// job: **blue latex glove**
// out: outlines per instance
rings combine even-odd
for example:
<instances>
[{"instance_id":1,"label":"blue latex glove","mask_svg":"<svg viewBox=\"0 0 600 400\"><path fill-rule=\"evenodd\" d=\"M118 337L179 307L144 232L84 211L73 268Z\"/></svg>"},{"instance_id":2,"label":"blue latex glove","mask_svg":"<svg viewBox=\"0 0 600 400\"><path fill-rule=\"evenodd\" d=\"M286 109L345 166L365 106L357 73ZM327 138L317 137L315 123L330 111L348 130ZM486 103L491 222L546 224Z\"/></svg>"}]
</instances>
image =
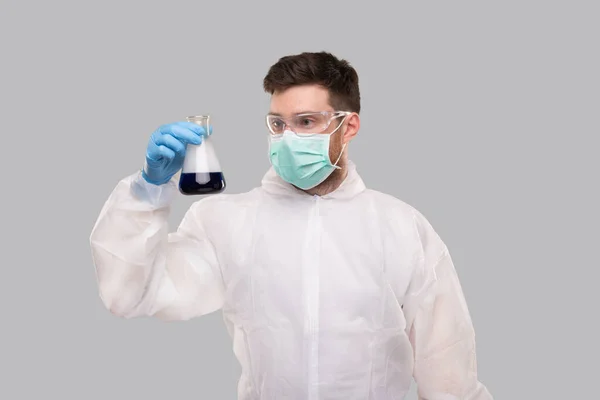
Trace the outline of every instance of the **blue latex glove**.
<instances>
[{"instance_id":1,"label":"blue latex glove","mask_svg":"<svg viewBox=\"0 0 600 400\"><path fill-rule=\"evenodd\" d=\"M177 122L159 127L151 136L147 147L146 156L146 161L142 173L143 178L148 182L155 185L161 185L167 183L183 166L186 150L188 144L198 145L202 142L202 138L205 134L205 129L200 125L189 122Z\"/></svg>"}]
</instances>

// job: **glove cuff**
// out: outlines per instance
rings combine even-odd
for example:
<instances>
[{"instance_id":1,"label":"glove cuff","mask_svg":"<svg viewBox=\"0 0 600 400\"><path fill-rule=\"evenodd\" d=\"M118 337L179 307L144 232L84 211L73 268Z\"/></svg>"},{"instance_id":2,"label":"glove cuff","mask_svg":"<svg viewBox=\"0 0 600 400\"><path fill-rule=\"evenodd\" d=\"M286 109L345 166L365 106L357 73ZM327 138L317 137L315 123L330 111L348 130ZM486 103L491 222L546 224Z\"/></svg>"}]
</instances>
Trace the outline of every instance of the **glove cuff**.
<instances>
[{"instance_id":1,"label":"glove cuff","mask_svg":"<svg viewBox=\"0 0 600 400\"><path fill-rule=\"evenodd\" d=\"M170 176L162 180L158 180L150 178L150 177L147 173L148 167L147 162L144 162L144 164L141 170L141 175L148 183L159 186L165 184L171 180L172 176Z\"/></svg>"},{"instance_id":2,"label":"glove cuff","mask_svg":"<svg viewBox=\"0 0 600 400\"><path fill-rule=\"evenodd\" d=\"M132 194L138 199L159 208L165 207L170 205L174 199L174 196L177 192L177 182L172 178L164 183L160 184L155 184L148 181L146 177L144 177L145 173L142 168L133 178L131 185Z\"/></svg>"}]
</instances>

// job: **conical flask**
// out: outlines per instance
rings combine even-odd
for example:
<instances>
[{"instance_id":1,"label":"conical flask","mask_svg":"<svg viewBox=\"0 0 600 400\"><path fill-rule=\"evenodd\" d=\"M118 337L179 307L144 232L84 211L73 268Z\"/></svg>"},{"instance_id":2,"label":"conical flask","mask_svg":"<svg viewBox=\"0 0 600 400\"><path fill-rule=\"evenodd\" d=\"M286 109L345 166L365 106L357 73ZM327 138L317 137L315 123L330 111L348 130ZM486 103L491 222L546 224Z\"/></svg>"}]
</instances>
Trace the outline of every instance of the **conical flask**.
<instances>
[{"instance_id":1,"label":"conical flask","mask_svg":"<svg viewBox=\"0 0 600 400\"><path fill-rule=\"evenodd\" d=\"M188 144L179 182L179 191L185 195L207 195L219 193L225 190L226 185L223 173L211 139L210 120L210 115L194 116L186 117L186 121L198 124L203 127L206 133L202 138L202 143L198 145L194 145Z\"/></svg>"}]
</instances>

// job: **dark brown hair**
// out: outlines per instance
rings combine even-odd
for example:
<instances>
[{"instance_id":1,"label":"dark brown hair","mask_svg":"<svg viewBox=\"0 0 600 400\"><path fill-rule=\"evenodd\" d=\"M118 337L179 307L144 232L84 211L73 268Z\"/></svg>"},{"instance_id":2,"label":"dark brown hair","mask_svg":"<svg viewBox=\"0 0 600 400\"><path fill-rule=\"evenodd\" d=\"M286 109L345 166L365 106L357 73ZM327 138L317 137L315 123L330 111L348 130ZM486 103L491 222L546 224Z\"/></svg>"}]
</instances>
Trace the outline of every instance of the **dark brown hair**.
<instances>
[{"instance_id":1,"label":"dark brown hair","mask_svg":"<svg viewBox=\"0 0 600 400\"><path fill-rule=\"evenodd\" d=\"M269 70L263 81L263 87L265 91L271 94L275 92L282 91L294 86L316 84L326 88L329 93L329 103L334 109L344 111L360 112L360 95L357 72L346 60L342 60L327 52L304 52L300 54L287 56L279 59Z\"/></svg>"}]
</instances>

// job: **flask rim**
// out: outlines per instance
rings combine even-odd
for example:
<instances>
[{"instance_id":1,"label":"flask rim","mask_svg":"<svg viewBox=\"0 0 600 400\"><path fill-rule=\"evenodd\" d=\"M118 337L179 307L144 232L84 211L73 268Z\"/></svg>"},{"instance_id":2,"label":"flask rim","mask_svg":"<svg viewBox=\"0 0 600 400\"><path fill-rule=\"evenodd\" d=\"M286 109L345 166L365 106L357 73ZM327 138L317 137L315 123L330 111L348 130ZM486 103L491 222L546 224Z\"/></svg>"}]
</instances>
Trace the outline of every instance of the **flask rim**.
<instances>
[{"instance_id":1,"label":"flask rim","mask_svg":"<svg viewBox=\"0 0 600 400\"><path fill-rule=\"evenodd\" d=\"M210 115L193 115L191 116L187 116L186 119L187 120L190 122L191 122L199 120L210 120Z\"/></svg>"},{"instance_id":2,"label":"flask rim","mask_svg":"<svg viewBox=\"0 0 600 400\"><path fill-rule=\"evenodd\" d=\"M206 128L209 131L205 133L208 135L211 135L210 119L210 115L206 114L202 115L194 115L186 117L187 122L195 123Z\"/></svg>"}]
</instances>

